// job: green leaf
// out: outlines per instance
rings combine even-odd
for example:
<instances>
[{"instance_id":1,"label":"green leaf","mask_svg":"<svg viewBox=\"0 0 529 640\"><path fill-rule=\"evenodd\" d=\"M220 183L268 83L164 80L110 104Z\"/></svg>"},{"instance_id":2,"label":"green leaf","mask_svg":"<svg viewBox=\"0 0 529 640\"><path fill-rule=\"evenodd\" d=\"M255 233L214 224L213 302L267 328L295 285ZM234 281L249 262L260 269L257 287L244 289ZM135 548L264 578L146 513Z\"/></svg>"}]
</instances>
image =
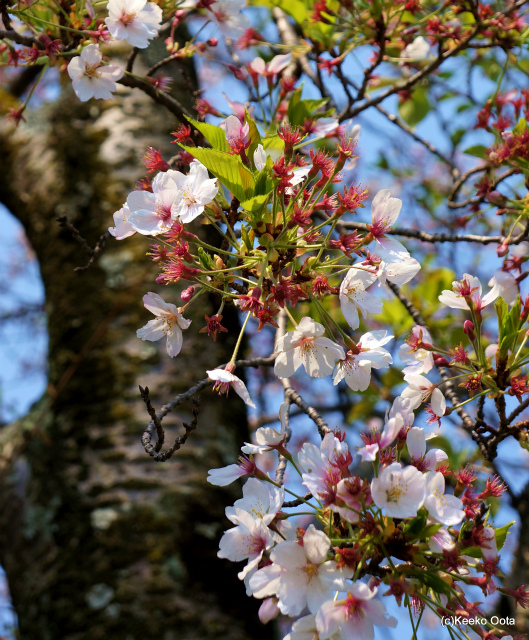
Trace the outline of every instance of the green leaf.
<instances>
[{"instance_id":1,"label":"green leaf","mask_svg":"<svg viewBox=\"0 0 529 640\"><path fill-rule=\"evenodd\" d=\"M426 90L421 88L420 88L413 92L411 98L399 104L398 110L401 117L409 126L414 127L426 117L430 111L431 107Z\"/></svg>"},{"instance_id":2,"label":"green leaf","mask_svg":"<svg viewBox=\"0 0 529 640\"><path fill-rule=\"evenodd\" d=\"M278 7L293 18L301 26L308 18L309 13L305 2L301 0L249 0L250 5L266 6L271 8Z\"/></svg>"},{"instance_id":3,"label":"green leaf","mask_svg":"<svg viewBox=\"0 0 529 640\"><path fill-rule=\"evenodd\" d=\"M482 159L487 159L488 148L483 145L473 145L465 150L464 153Z\"/></svg>"},{"instance_id":4,"label":"green leaf","mask_svg":"<svg viewBox=\"0 0 529 640\"><path fill-rule=\"evenodd\" d=\"M521 303L520 297L518 296L515 303L510 310L505 301L500 296L496 301L495 306L498 318L499 334L499 339L498 343L501 357L507 356L509 350L516 340L520 327Z\"/></svg>"},{"instance_id":5,"label":"green leaf","mask_svg":"<svg viewBox=\"0 0 529 640\"><path fill-rule=\"evenodd\" d=\"M250 198L254 195L255 185L255 181L252 174L242 163L241 159L237 156L212 149L208 149L182 146L184 149L203 164L240 202Z\"/></svg>"},{"instance_id":6,"label":"green leaf","mask_svg":"<svg viewBox=\"0 0 529 640\"><path fill-rule=\"evenodd\" d=\"M269 200L270 196L269 193L265 195L259 195L249 199L241 202L241 207L247 211L253 213L257 213L261 211L265 207Z\"/></svg>"},{"instance_id":7,"label":"green leaf","mask_svg":"<svg viewBox=\"0 0 529 640\"><path fill-rule=\"evenodd\" d=\"M496 545L498 550L502 549L506 541L506 538L509 533L509 529L515 524L515 521L511 521L511 522L495 530L496 540Z\"/></svg>"},{"instance_id":8,"label":"green leaf","mask_svg":"<svg viewBox=\"0 0 529 640\"><path fill-rule=\"evenodd\" d=\"M298 126L303 124L308 117L325 117L332 114L333 110L317 113L319 109L326 105L328 101L328 98L318 99L308 99L302 100L301 97L302 88L300 88L295 91L290 100L287 113L289 122L293 125Z\"/></svg>"},{"instance_id":9,"label":"green leaf","mask_svg":"<svg viewBox=\"0 0 529 640\"><path fill-rule=\"evenodd\" d=\"M204 137L214 149L227 152L232 151L227 141L225 133L221 128L204 122L200 122L186 116L186 118L197 130L201 132Z\"/></svg>"},{"instance_id":10,"label":"green leaf","mask_svg":"<svg viewBox=\"0 0 529 640\"><path fill-rule=\"evenodd\" d=\"M253 162L253 155L258 146L261 142L261 137L259 131L255 122L246 110L245 121L249 126L249 135L250 145L247 152L248 158Z\"/></svg>"}]
</instances>

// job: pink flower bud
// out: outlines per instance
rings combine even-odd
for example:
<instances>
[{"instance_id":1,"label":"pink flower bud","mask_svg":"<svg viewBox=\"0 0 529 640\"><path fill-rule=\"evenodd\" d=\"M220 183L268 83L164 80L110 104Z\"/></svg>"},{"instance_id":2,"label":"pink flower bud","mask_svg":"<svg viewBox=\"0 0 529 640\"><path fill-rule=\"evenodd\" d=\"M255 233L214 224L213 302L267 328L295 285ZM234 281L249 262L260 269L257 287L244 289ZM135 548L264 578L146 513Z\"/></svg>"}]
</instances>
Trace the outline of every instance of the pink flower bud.
<instances>
[{"instance_id":1,"label":"pink flower bud","mask_svg":"<svg viewBox=\"0 0 529 640\"><path fill-rule=\"evenodd\" d=\"M259 609L258 613L260 621L264 624L266 624L275 618L276 618L279 613L279 609L276 598L266 598L263 602Z\"/></svg>"},{"instance_id":2,"label":"pink flower bud","mask_svg":"<svg viewBox=\"0 0 529 640\"><path fill-rule=\"evenodd\" d=\"M211 38L207 40L207 42L208 46L212 47L216 47L218 43L218 39L216 38Z\"/></svg>"},{"instance_id":3,"label":"pink flower bud","mask_svg":"<svg viewBox=\"0 0 529 640\"><path fill-rule=\"evenodd\" d=\"M508 243L505 242L507 241L503 241L497 248L496 250L498 258L499 257L505 257L509 252L509 247Z\"/></svg>"},{"instance_id":4,"label":"pink flower bud","mask_svg":"<svg viewBox=\"0 0 529 640\"><path fill-rule=\"evenodd\" d=\"M438 354L434 355L434 363L439 367L445 367L449 366L449 362L441 355Z\"/></svg>"},{"instance_id":5,"label":"pink flower bud","mask_svg":"<svg viewBox=\"0 0 529 640\"><path fill-rule=\"evenodd\" d=\"M463 328L464 332L471 341L475 341L474 324L469 320L465 320Z\"/></svg>"},{"instance_id":6,"label":"pink flower bud","mask_svg":"<svg viewBox=\"0 0 529 640\"><path fill-rule=\"evenodd\" d=\"M188 302L193 297L195 288L194 286L190 286L184 290L181 294L181 298L184 302Z\"/></svg>"}]
</instances>

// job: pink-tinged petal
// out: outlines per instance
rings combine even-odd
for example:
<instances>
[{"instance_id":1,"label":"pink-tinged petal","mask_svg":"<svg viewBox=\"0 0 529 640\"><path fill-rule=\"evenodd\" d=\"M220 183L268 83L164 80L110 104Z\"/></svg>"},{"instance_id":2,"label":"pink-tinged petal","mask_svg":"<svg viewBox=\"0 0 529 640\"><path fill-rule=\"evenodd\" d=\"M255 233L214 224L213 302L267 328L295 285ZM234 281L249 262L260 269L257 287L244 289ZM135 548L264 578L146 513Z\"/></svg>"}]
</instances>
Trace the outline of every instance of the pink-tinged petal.
<instances>
[{"instance_id":1,"label":"pink-tinged petal","mask_svg":"<svg viewBox=\"0 0 529 640\"><path fill-rule=\"evenodd\" d=\"M467 303L464 298L458 295L454 292L449 290L444 290L438 298L441 303L451 308L468 310L469 308Z\"/></svg>"},{"instance_id":2,"label":"pink-tinged petal","mask_svg":"<svg viewBox=\"0 0 529 640\"><path fill-rule=\"evenodd\" d=\"M331 545L329 538L323 532L318 530L311 524L308 528L303 538L303 548L309 560L315 564L319 564L325 561Z\"/></svg>"},{"instance_id":3,"label":"pink-tinged petal","mask_svg":"<svg viewBox=\"0 0 529 640\"><path fill-rule=\"evenodd\" d=\"M386 236L376 240L376 254L383 259L386 263L390 264L394 262L400 262L409 257L409 253L407 250L399 241L392 237Z\"/></svg>"},{"instance_id":4,"label":"pink-tinged petal","mask_svg":"<svg viewBox=\"0 0 529 640\"><path fill-rule=\"evenodd\" d=\"M157 318L152 320L151 320L143 327L137 330L137 336L143 340L152 341L156 341L164 337L166 332L166 325L165 321L161 318Z\"/></svg>"},{"instance_id":5,"label":"pink-tinged petal","mask_svg":"<svg viewBox=\"0 0 529 640\"><path fill-rule=\"evenodd\" d=\"M448 459L447 454L443 451L439 449L432 449L426 453L424 460L425 467L427 471L435 471L440 463Z\"/></svg>"},{"instance_id":6,"label":"pink-tinged petal","mask_svg":"<svg viewBox=\"0 0 529 640\"><path fill-rule=\"evenodd\" d=\"M138 211L133 211L129 217L129 222L134 229L143 235L150 235L155 236L168 230L169 226L165 225L155 212L143 210L136 210Z\"/></svg>"},{"instance_id":7,"label":"pink-tinged petal","mask_svg":"<svg viewBox=\"0 0 529 640\"><path fill-rule=\"evenodd\" d=\"M115 82L122 78L124 74L124 70L117 65L107 65L109 66L104 66L100 68L100 72L102 76L107 80ZM113 90L115 90L115 85Z\"/></svg>"},{"instance_id":8,"label":"pink-tinged petal","mask_svg":"<svg viewBox=\"0 0 529 640\"><path fill-rule=\"evenodd\" d=\"M362 608L371 619L374 624L378 626L387 626L394 627L397 625L397 621L393 616L388 616L385 605L380 600L371 599L363 602Z\"/></svg>"},{"instance_id":9,"label":"pink-tinged petal","mask_svg":"<svg viewBox=\"0 0 529 640\"><path fill-rule=\"evenodd\" d=\"M127 201L127 205L132 213L136 211L143 211L156 212L156 197L153 193L141 190L130 192Z\"/></svg>"},{"instance_id":10,"label":"pink-tinged petal","mask_svg":"<svg viewBox=\"0 0 529 640\"><path fill-rule=\"evenodd\" d=\"M441 390L437 388L435 388L432 393L431 400L431 406L436 416L444 416L446 409L446 401L444 396Z\"/></svg>"},{"instance_id":11,"label":"pink-tinged petal","mask_svg":"<svg viewBox=\"0 0 529 640\"><path fill-rule=\"evenodd\" d=\"M256 57L250 64L252 70L256 73L261 75L265 75L266 71L266 64L262 58L260 57Z\"/></svg>"},{"instance_id":12,"label":"pink-tinged petal","mask_svg":"<svg viewBox=\"0 0 529 640\"><path fill-rule=\"evenodd\" d=\"M68 65L67 70L68 74L72 80L78 80L83 77L85 70L85 66L80 56L76 56L78 57L73 58Z\"/></svg>"},{"instance_id":13,"label":"pink-tinged petal","mask_svg":"<svg viewBox=\"0 0 529 640\"><path fill-rule=\"evenodd\" d=\"M339 604L332 600L329 600L322 605L316 615L316 625L318 630L319 638L322 640L326 640L341 629L342 626L345 621L346 612L344 606Z\"/></svg>"},{"instance_id":14,"label":"pink-tinged petal","mask_svg":"<svg viewBox=\"0 0 529 640\"><path fill-rule=\"evenodd\" d=\"M251 399L250 395L245 384L244 384L242 380L238 379L232 383L233 387L235 391L247 405L253 408L257 408Z\"/></svg>"},{"instance_id":15,"label":"pink-tinged petal","mask_svg":"<svg viewBox=\"0 0 529 640\"><path fill-rule=\"evenodd\" d=\"M375 460L377 455L379 451L379 445L375 443L376 444L367 445L358 449L358 453L360 456L362 461L366 462L367 461L371 462Z\"/></svg>"},{"instance_id":16,"label":"pink-tinged petal","mask_svg":"<svg viewBox=\"0 0 529 640\"><path fill-rule=\"evenodd\" d=\"M373 223L378 222L383 222L390 227L397 219L402 206L402 202L399 198L392 197L389 190L380 190L375 196L372 203L372 219Z\"/></svg>"},{"instance_id":17,"label":"pink-tinged petal","mask_svg":"<svg viewBox=\"0 0 529 640\"><path fill-rule=\"evenodd\" d=\"M276 595L282 572L282 570L280 566L272 564L257 571L250 579L249 584L249 588L254 596L257 598L263 598Z\"/></svg>"},{"instance_id":18,"label":"pink-tinged petal","mask_svg":"<svg viewBox=\"0 0 529 640\"><path fill-rule=\"evenodd\" d=\"M271 557L272 561L286 570L291 571L297 569L306 565L307 560L306 555L302 547L296 541L285 541L278 544L271 553Z\"/></svg>"},{"instance_id":19,"label":"pink-tinged petal","mask_svg":"<svg viewBox=\"0 0 529 640\"><path fill-rule=\"evenodd\" d=\"M170 357L174 357L179 354L183 343L183 339L182 332L179 327L173 325L172 329L167 331L167 341L166 346L167 352Z\"/></svg>"},{"instance_id":20,"label":"pink-tinged petal","mask_svg":"<svg viewBox=\"0 0 529 640\"><path fill-rule=\"evenodd\" d=\"M83 49L80 56L83 63L92 67L99 66L102 60L102 54L100 50L98 45L94 44L90 44Z\"/></svg>"},{"instance_id":21,"label":"pink-tinged petal","mask_svg":"<svg viewBox=\"0 0 529 640\"><path fill-rule=\"evenodd\" d=\"M87 101L94 96L92 81L91 79L85 76L83 76L78 79L72 81L72 86L74 91L79 99L83 102Z\"/></svg>"},{"instance_id":22,"label":"pink-tinged petal","mask_svg":"<svg viewBox=\"0 0 529 640\"><path fill-rule=\"evenodd\" d=\"M130 215L130 211L126 203L121 209L113 214L115 226L108 229L109 233L117 239L115 240L121 240L133 235L137 232L128 221Z\"/></svg>"},{"instance_id":23,"label":"pink-tinged petal","mask_svg":"<svg viewBox=\"0 0 529 640\"><path fill-rule=\"evenodd\" d=\"M149 292L143 296L142 300L146 309L157 316L163 316L168 318L177 314L177 309L174 304L166 303L160 295L152 292Z\"/></svg>"},{"instance_id":24,"label":"pink-tinged petal","mask_svg":"<svg viewBox=\"0 0 529 640\"><path fill-rule=\"evenodd\" d=\"M424 430L418 427L413 427L408 433L406 439L409 455L414 459L421 459L425 455L426 449L426 440Z\"/></svg>"},{"instance_id":25,"label":"pink-tinged petal","mask_svg":"<svg viewBox=\"0 0 529 640\"><path fill-rule=\"evenodd\" d=\"M246 471L240 466L236 464L232 464L225 467L216 469L212 469L208 471L207 481L212 484L218 486L227 486L242 476L246 475Z\"/></svg>"},{"instance_id":26,"label":"pink-tinged petal","mask_svg":"<svg viewBox=\"0 0 529 640\"><path fill-rule=\"evenodd\" d=\"M268 66L268 72L276 74L285 69L289 65L292 59L292 53L287 53L289 54L275 56L270 62Z\"/></svg>"},{"instance_id":27,"label":"pink-tinged petal","mask_svg":"<svg viewBox=\"0 0 529 640\"><path fill-rule=\"evenodd\" d=\"M92 87L95 100L96 99L102 99L104 100L112 98L112 92L115 91L116 87L115 83L111 80L108 80L103 77L93 77L92 80Z\"/></svg>"}]
</instances>

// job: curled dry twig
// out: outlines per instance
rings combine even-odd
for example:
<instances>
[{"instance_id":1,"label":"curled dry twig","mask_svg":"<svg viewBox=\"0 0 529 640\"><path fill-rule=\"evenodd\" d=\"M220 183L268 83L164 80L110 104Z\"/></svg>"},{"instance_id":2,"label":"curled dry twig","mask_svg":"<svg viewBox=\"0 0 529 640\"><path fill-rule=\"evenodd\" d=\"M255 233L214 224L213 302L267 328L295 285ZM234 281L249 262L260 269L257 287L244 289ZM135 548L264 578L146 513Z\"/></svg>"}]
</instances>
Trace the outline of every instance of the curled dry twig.
<instances>
[{"instance_id":1,"label":"curled dry twig","mask_svg":"<svg viewBox=\"0 0 529 640\"><path fill-rule=\"evenodd\" d=\"M161 421L154 408L150 400L149 391L148 387L143 388L139 386L140 392L152 421L147 427L141 439L145 451L157 462L165 462L186 442L191 431L195 430L198 424L198 420L201 410L201 402L200 397L193 397L192 400L194 407L192 411L193 417L191 423L183 423L184 433L176 439L172 447L162 453L161 450L165 441L165 432L162 426ZM154 431L156 431L157 439L156 444L152 444L151 440Z\"/></svg>"}]
</instances>

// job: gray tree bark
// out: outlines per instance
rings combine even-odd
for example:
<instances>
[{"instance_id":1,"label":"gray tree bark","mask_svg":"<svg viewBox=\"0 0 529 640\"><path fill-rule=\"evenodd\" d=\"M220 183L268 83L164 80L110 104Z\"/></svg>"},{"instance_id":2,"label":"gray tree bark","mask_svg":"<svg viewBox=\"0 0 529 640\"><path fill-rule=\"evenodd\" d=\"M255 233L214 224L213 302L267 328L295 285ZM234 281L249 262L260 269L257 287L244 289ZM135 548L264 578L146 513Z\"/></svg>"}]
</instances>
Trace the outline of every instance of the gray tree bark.
<instances>
[{"instance_id":1,"label":"gray tree bark","mask_svg":"<svg viewBox=\"0 0 529 640\"><path fill-rule=\"evenodd\" d=\"M228 360L237 334L237 317L224 315L231 334L221 343L196 334L205 314L215 312L205 295L192 309L193 326L186 332L182 354L171 360L164 352L165 346L138 341L134 332L150 319L140 299L148 290L156 290L178 304L175 288L162 290L154 284L155 270L145 256L145 237L118 242L111 238L103 255L91 270L73 272L88 259L68 231L60 229L55 217L66 215L92 246L112 221L112 213L119 208L141 172L140 159L146 145L163 146L166 157L174 152L168 133L176 127L175 119L138 91L122 90L112 102L82 104L68 91L57 102L31 114L29 125L14 133L8 128L0 130L0 201L21 221L38 259L45 288L49 336L49 380L47 392L26 417L0 431L0 561L7 573L23 639L48 640L114 639L201 640L212 638L236 640L268 638L271 632L257 621L255 604L248 600L236 575L238 567L217 559L218 542L224 524L223 507L235 498L234 491L219 491L206 483L207 469L233 462L248 430L244 405L237 397L222 400L208 390L203 393L203 409L197 430L171 460L159 465L145 454L139 440L148 419L137 385L149 386L158 406L206 375L205 370ZM191 405L183 405L163 423L169 427L168 442L182 432L181 422L191 418Z\"/></svg>"}]
</instances>

